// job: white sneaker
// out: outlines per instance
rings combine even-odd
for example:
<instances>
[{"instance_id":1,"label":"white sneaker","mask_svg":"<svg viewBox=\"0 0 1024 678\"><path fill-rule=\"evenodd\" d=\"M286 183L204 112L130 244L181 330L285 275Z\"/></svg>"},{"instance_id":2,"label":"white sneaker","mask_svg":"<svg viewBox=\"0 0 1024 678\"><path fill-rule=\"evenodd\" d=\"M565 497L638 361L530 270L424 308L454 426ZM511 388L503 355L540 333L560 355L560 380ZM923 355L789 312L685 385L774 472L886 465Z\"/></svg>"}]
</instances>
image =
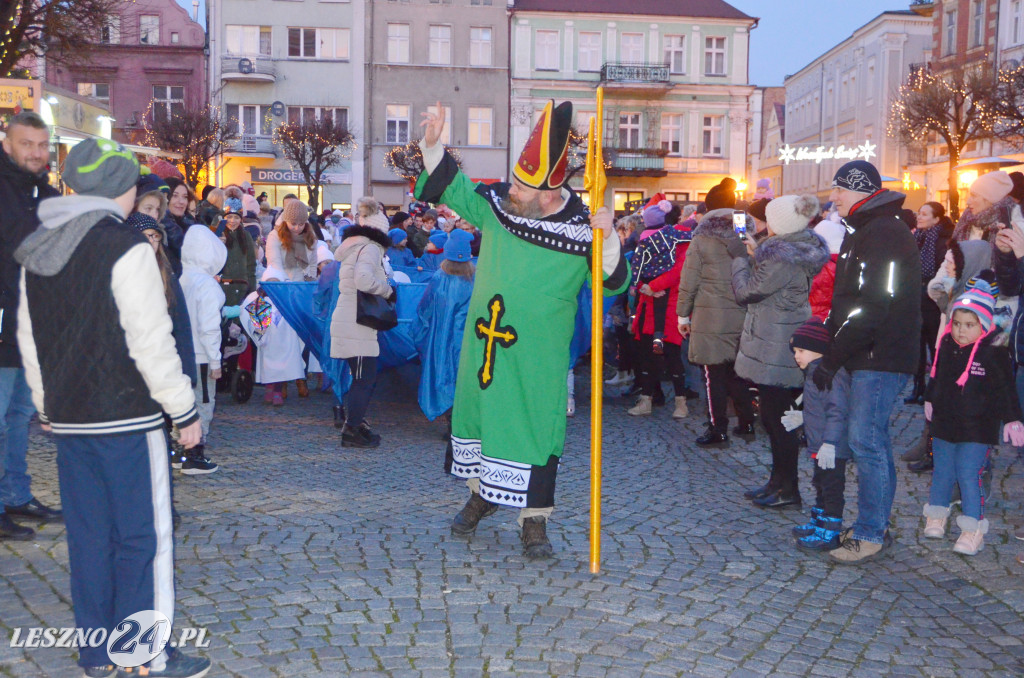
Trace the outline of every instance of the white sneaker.
<instances>
[{"instance_id":1,"label":"white sneaker","mask_svg":"<svg viewBox=\"0 0 1024 678\"><path fill-rule=\"evenodd\" d=\"M944 537L950 511L950 507L945 507L926 504L923 509L923 516L927 519L923 532L923 537L940 539Z\"/></svg>"},{"instance_id":2,"label":"white sneaker","mask_svg":"<svg viewBox=\"0 0 1024 678\"><path fill-rule=\"evenodd\" d=\"M627 411L629 415L638 416L651 415L653 410L652 396L647 396L641 395L634 406Z\"/></svg>"},{"instance_id":3,"label":"white sneaker","mask_svg":"<svg viewBox=\"0 0 1024 678\"><path fill-rule=\"evenodd\" d=\"M567 412L566 410L567 417L574 417L576 412L576 406L575 399L569 396L567 404Z\"/></svg>"},{"instance_id":4,"label":"white sneaker","mask_svg":"<svg viewBox=\"0 0 1024 678\"><path fill-rule=\"evenodd\" d=\"M961 534L953 548L954 552L966 555L975 555L983 549L984 545L984 535L987 533L989 524L987 520L979 520L963 515L957 517L957 524L962 530Z\"/></svg>"}]
</instances>

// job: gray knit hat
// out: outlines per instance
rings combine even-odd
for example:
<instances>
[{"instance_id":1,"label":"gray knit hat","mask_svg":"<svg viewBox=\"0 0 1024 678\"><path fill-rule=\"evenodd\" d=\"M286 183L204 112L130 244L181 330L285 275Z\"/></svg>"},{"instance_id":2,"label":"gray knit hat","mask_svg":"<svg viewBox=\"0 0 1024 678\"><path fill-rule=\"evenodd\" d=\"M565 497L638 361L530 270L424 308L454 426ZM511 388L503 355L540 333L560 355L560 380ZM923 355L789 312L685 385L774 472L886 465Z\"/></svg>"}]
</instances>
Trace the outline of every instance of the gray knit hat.
<instances>
[{"instance_id":1,"label":"gray knit hat","mask_svg":"<svg viewBox=\"0 0 1024 678\"><path fill-rule=\"evenodd\" d=\"M125 193L137 183L140 174L139 163L132 153L116 142L106 139L91 138L82 141L75 145L68 154L63 166L62 179L76 194L115 198Z\"/></svg>"}]
</instances>

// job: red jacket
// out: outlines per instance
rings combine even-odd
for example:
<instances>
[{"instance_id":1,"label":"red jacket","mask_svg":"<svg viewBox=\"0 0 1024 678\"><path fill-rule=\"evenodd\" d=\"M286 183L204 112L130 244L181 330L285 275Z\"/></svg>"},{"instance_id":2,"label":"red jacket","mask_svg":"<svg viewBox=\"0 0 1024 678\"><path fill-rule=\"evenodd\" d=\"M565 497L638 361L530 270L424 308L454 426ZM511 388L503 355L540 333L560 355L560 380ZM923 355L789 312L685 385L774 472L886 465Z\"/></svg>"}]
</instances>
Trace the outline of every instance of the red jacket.
<instances>
[{"instance_id":1,"label":"red jacket","mask_svg":"<svg viewBox=\"0 0 1024 678\"><path fill-rule=\"evenodd\" d=\"M812 315L824 321L828 316L831 309L838 254L832 254L829 260L818 274L813 278L809 293L809 302L811 307Z\"/></svg>"},{"instance_id":2,"label":"red jacket","mask_svg":"<svg viewBox=\"0 0 1024 678\"><path fill-rule=\"evenodd\" d=\"M681 346L682 338L678 330L678 324L676 310L681 271L690 242L684 242L677 246L676 260L672 269L654 279L648 284L654 292L666 290L668 302L665 315L664 336L664 341ZM654 298L637 292L637 307L632 329L636 338L640 338L641 334L654 335ZM639 320L642 316L644 320L643 328L639 328Z\"/></svg>"}]
</instances>

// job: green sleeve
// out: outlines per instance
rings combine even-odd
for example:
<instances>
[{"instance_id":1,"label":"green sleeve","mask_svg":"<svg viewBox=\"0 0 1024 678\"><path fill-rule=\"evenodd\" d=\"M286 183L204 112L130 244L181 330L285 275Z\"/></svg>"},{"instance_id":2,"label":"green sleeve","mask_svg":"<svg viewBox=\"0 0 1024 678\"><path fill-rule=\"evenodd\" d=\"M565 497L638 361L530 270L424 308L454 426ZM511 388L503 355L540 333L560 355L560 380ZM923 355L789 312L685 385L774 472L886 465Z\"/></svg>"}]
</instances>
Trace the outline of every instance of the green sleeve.
<instances>
[{"instance_id":1,"label":"green sleeve","mask_svg":"<svg viewBox=\"0 0 1024 678\"><path fill-rule=\"evenodd\" d=\"M482 230L493 215L488 200L476 192L477 184L472 181L460 169L446 149L441 162L432 173L422 172L417 181L414 193L417 199L434 204L445 204L460 216Z\"/></svg>"}]
</instances>

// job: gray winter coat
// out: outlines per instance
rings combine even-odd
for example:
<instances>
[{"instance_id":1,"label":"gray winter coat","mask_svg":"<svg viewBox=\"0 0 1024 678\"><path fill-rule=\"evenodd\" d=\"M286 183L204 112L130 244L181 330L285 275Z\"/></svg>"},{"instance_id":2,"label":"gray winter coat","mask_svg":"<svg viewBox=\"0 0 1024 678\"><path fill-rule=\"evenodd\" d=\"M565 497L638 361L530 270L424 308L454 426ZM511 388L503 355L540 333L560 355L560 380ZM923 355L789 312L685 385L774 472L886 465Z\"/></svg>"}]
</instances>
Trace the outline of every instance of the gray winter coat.
<instances>
[{"instance_id":1,"label":"gray winter coat","mask_svg":"<svg viewBox=\"0 0 1024 678\"><path fill-rule=\"evenodd\" d=\"M691 362L700 365L714 365L734 362L736 358L746 310L737 303L732 290L731 257L727 250L727 242L739 240L732 225L732 210L714 210L705 215L695 230L681 270L677 308L678 318L690 317L692 330L689 342L688 358Z\"/></svg>"},{"instance_id":2,"label":"gray winter coat","mask_svg":"<svg viewBox=\"0 0 1024 678\"><path fill-rule=\"evenodd\" d=\"M732 285L736 301L746 306L747 311L735 366L736 374L757 384L794 388L802 386L804 376L794 361L789 341L794 331L812 315L808 299L812 279L829 260L830 252L823 238L811 230L805 229L796 233L769 237L755 249L753 269L749 257L738 257L732 261Z\"/></svg>"},{"instance_id":3,"label":"gray winter coat","mask_svg":"<svg viewBox=\"0 0 1024 678\"><path fill-rule=\"evenodd\" d=\"M353 226L348 229L341 244L335 252L335 259L340 262L339 275L339 297L331 322L331 357L342 359L361 356L376 357L380 354L376 330L356 323L357 290L384 297L390 296L392 289L387 280L383 264L384 255L390 243L388 236L371 227Z\"/></svg>"}]
</instances>

